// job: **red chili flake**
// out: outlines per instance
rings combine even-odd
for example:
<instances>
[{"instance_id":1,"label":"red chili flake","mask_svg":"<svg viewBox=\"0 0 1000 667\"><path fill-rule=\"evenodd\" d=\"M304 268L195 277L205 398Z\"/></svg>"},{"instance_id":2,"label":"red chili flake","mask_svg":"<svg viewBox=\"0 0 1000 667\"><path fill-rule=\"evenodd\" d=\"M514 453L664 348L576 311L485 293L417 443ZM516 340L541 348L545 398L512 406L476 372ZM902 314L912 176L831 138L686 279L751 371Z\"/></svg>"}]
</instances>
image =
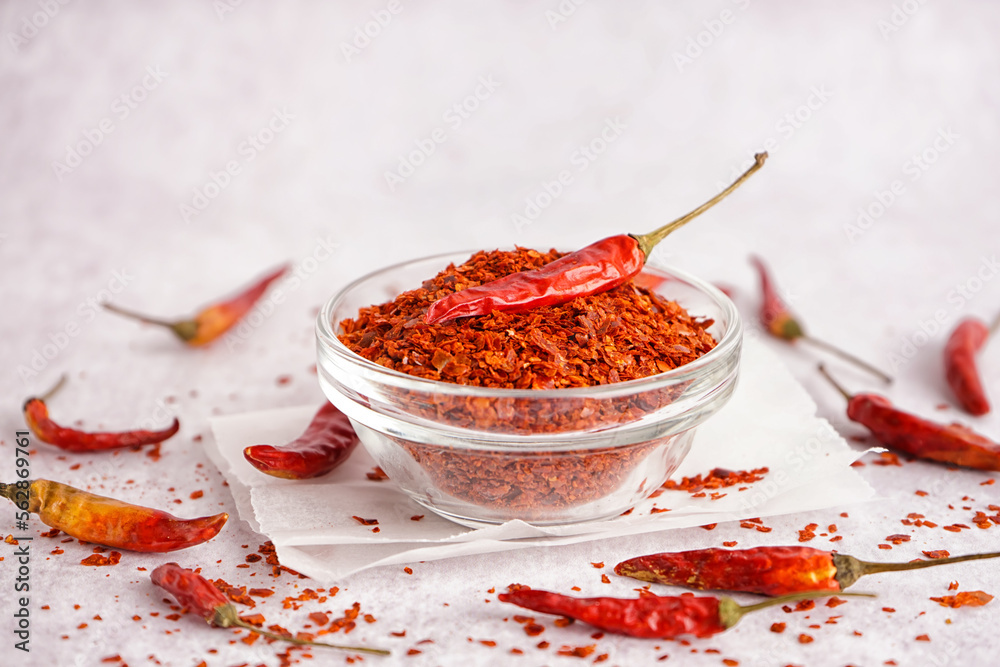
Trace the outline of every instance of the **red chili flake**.
<instances>
[{"instance_id":1,"label":"red chili flake","mask_svg":"<svg viewBox=\"0 0 1000 667\"><path fill-rule=\"evenodd\" d=\"M204 492L201 490L196 490L190 494L190 498L194 500L195 499L199 499L204 496Z\"/></svg>"},{"instance_id":2,"label":"red chili flake","mask_svg":"<svg viewBox=\"0 0 1000 667\"><path fill-rule=\"evenodd\" d=\"M924 497L928 495L929 495L928 492L921 490L916 490L914 494L920 496Z\"/></svg>"},{"instance_id":3,"label":"red chili flake","mask_svg":"<svg viewBox=\"0 0 1000 667\"><path fill-rule=\"evenodd\" d=\"M899 459L898 455L893 452L881 452L878 459L872 462L876 465L887 466L902 466Z\"/></svg>"},{"instance_id":4,"label":"red chili flake","mask_svg":"<svg viewBox=\"0 0 1000 667\"><path fill-rule=\"evenodd\" d=\"M721 544L724 546L729 548L737 546L738 542L736 541L725 541Z\"/></svg>"},{"instance_id":5,"label":"red chili flake","mask_svg":"<svg viewBox=\"0 0 1000 667\"><path fill-rule=\"evenodd\" d=\"M607 661L610 657L608 653L604 653L597 656L593 661L595 664Z\"/></svg>"},{"instance_id":6,"label":"red chili flake","mask_svg":"<svg viewBox=\"0 0 1000 667\"><path fill-rule=\"evenodd\" d=\"M922 551L922 554L926 557L930 559L935 559L946 558L950 556L950 552L946 550L934 550L930 551Z\"/></svg>"},{"instance_id":7,"label":"red chili flake","mask_svg":"<svg viewBox=\"0 0 1000 667\"><path fill-rule=\"evenodd\" d=\"M839 598L835 596L829 599L826 603L826 606L830 608L834 608L840 605L845 604L849 601Z\"/></svg>"},{"instance_id":8,"label":"red chili flake","mask_svg":"<svg viewBox=\"0 0 1000 667\"><path fill-rule=\"evenodd\" d=\"M537 623L532 621L525 624L523 628L525 633L529 636L536 636L544 632L545 628L543 625Z\"/></svg>"},{"instance_id":9,"label":"red chili flake","mask_svg":"<svg viewBox=\"0 0 1000 667\"><path fill-rule=\"evenodd\" d=\"M911 536L903 534L894 534L886 537L885 539L893 544L898 545L904 542L907 542L911 540Z\"/></svg>"},{"instance_id":10,"label":"red chili flake","mask_svg":"<svg viewBox=\"0 0 1000 667\"><path fill-rule=\"evenodd\" d=\"M13 537L13 535L9 534L4 538L4 542L11 545L17 545L19 544L18 540Z\"/></svg>"},{"instance_id":11,"label":"red chili flake","mask_svg":"<svg viewBox=\"0 0 1000 667\"><path fill-rule=\"evenodd\" d=\"M290 383L292 379L292 377L288 375L281 375L276 378L276 383L278 386L282 386L286 385Z\"/></svg>"},{"instance_id":12,"label":"red chili flake","mask_svg":"<svg viewBox=\"0 0 1000 667\"><path fill-rule=\"evenodd\" d=\"M896 610L894 608L888 607L883 607L882 610L887 613L895 613Z\"/></svg>"},{"instance_id":13,"label":"red chili flake","mask_svg":"<svg viewBox=\"0 0 1000 667\"><path fill-rule=\"evenodd\" d=\"M837 542L842 540L844 536L840 535L836 535L838 536L833 537L828 540L830 542Z\"/></svg>"},{"instance_id":14,"label":"red chili flake","mask_svg":"<svg viewBox=\"0 0 1000 667\"><path fill-rule=\"evenodd\" d=\"M257 614L245 615L246 616L241 615L240 619L247 623L248 623L257 627L262 627L266 621L265 617L259 613L255 613Z\"/></svg>"},{"instance_id":15,"label":"red chili flake","mask_svg":"<svg viewBox=\"0 0 1000 667\"><path fill-rule=\"evenodd\" d=\"M804 644L814 642L814 638L812 636L803 633L798 636L798 642Z\"/></svg>"},{"instance_id":16,"label":"red chili flake","mask_svg":"<svg viewBox=\"0 0 1000 667\"><path fill-rule=\"evenodd\" d=\"M650 510L650 514L654 514L667 512L672 511L668 508L659 508L654 506Z\"/></svg>"},{"instance_id":17,"label":"red chili flake","mask_svg":"<svg viewBox=\"0 0 1000 667\"><path fill-rule=\"evenodd\" d=\"M700 474L690 477L684 477L678 482L669 479L662 485L663 489L686 491L690 493L700 493L706 489L710 490L729 487L740 484L749 484L761 480L769 471L768 466L747 471L731 471L717 467L705 475Z\"/></svg>"},{"instance_id":18,"label":"red chili flake","mask_svg":"<svg viewBox=\"0 0 1000 667\"><path fill-rule=\"evenodd\" d=\"M741 663L734 659L724 658L721 662L728 667L736 667Z\"/></svg>"},{"instance_id":19,"label":"red chili flake","mask_svg":"<svg viewBox=\"0 0 1000 667\"><path fill-rule=\"evenodd\" d=\"M604 562L591 562L592 567L599 569L604 567L605 566Z\"/></svg>"},{"instance_id":20,"label":"red chili flake","mask_svg":"<svg viewBox=\"0 0 1000 667\"><path fill-rule=\"evenodd\" d=\"M547 649L550 645L551 644L547 641L542 641L537 644L537 648L542 649L542 650Z\"/></svg>"},{"instance_id":21,"label":"red chili flake","mask_svg":"<svg viewBox=\"0 0 1000 667\"><path fill-rule=\"evenodd\" d=\"M357 521L361 524L367 526L373 526L379 523L377 519L366 519L355 515L351 517Z\"/></svg>"},{"instance_id":22,"label":"red chili flake","mask_svg":"<svg viewBox=\"0 0 1000 667\"><path fill-rule=\"evenodd\" d=\"M116 655L111 656L101 659L101 662L105 663L118 662L123 661L120 655L116 654Z\"/></svg>"},{"instance_id":23,"label":"red chili flake","mask_svg":"<svg viewBox=\"0 0 1000 667\"><path fill-rule=\"evenodd\" d=\"M709 531L713 530L717 527L718 523L709 523L711 524L707 524L700 526L702 528Z\"/></svg>"},{"instance_id":24,"label":"red chili flake","mask_svg":"<svg viewBox=\"0 0 1000 667\"><path fill-rule=\"evenodd\" d=\"M52 538L57 537L61 531L56 528L51 529L51 530L40 533L40 537Z\"/></svg>"},{"instance_id":25,"label":"red chili flake","mask_svg":"<svg viewBox=\"0 0 1000 667\"><path fill-rule=\"evenodd\" d=\"M567 627L575 622L575 619L567 617L560 617L554 620L554 624L558 627L562 628Z\"/></svg>"},{"instance_id":26,"label":"red chili flake","mask_svg":"<svg viewBox=\"0 0 1000 667\"><path fill-rule=\"evenodd\" d=\"M252 588L247 591L249 595L257 597L268 597L274 595L274 591L270 589L262 588Z\"/></svg>"},{"instance_id":27,"label":"red chili flake","mask_svg":"<svg viewBox=\"0 0 1000 667\"><path fill-rule=\"evenodd\" d=\"M420 654L423 652L419 650L414 648L410 648L407 652L407 655L411 655L409 656Z\"/></svg>"},{"instance_id":28,"label":"red chili flake","mask_svg":"<svg viewBox=\"0 0 1000 667\"><path fill-rule=\"evenodd\" d=\"M490 647L494 647L497 645L496 641L492 640L479 640L479 643L485 646Z\"/></svg>"},{"instance_id":29,"label":"red chili flake","mask_svg":"<svg viewBox=\"0 0 1000 667\"><path fill-rule=\"evenodd\" d=\"M521 649L514 647L515 648L511 648L509 652L512 654L519 655L523 655L524 651Z\"/></svg>"},{"instance_id":30,"label":"red chili flake","mask_svg":"<svg viewBox=\"0 0 1000 667\"><path fill-rule=\"evenodd\" d=\"M597 647L595 643L595 645L582 646L578 647L563 646L556 654L563 656L584 658L588 657L593 653L594 653Z\"/></svg>"},{"instance_id":31,"label":"red chili flake","mask_svg":"<svg viewBox=\"0 0 1000 667\"><path fill-rule=\"evenodd\" d=\"M885 544L879 544L877 548L885 550L892 549L891 545Z\"/></svg>"},{"instance_id":32,"label":"red chili flake","mask_svg":"<svg viewBox=\"0 0 1000 667\"><path fill-rule=\"evenodd\" d=\"M772 531L772 528L760 525L756 526L756 528L758 532L768 533Z\"/></svg>"},{"instance_id":33,"label":"red chili flake","mask_svg":"<svg viewBox=\"0 0 1000 667\"><path fill-rule=\"evenodd\" d=\"M927 634L923 634L915 637L916 642L917 641L924 641L929 642L931 641L928 635Z\"/></svg>"},{"instance_id":34,"label":"red chili flake","mask_svg":"<svg viewBox=\"0 0 1000 667\"><path fill-rule=\"evenodd\" d=\"M411 522L412 521L419 521L423 519L425 515L414 515L410 517Z\"/></svg>"},{"instance_id":35,"label":"red chili flake","mask_svg":"<svg viewBox=\"0 0 1000 667\"><path fill-rule=\"evenodd\" d=\"M406 630L401 631L397 632L393 632L389 633L393 636L398 637L405 637L406 635Z\"/></svg>"},{"instance_id":36,"label":"red chili flake","mask_svg":"<svg viewBox=\"0 0 1000 667\"><path fill-rule=\"evenodd\" d=\"M328 614L321 612L311 612L308 617L315 625L322 626L327 624L330 620Z\"/></svg>"},{"instance_id":37,"label":"red chili flake","mask_svg":"<svg viewBox=\"0 0 1000 667\"><path fill-rule=\"evenodd\" d=\"M806 528L798 531L799 535L798 540L800 542L806 542L811 540L815 538L816 534L810 529Z\"/></svg>"},{"instance_id":38,"label":"red chili flake","mask_svg":"<svg viewBox=\"0 0 1000 667\"><path fill-rule=\"evenodd\" d=\"M770 627L771 632L777 633L781 633L785 631L786 627L786 623L782 622L774 622Z\"/></svg>"},{"instance_id":39,"label":"red chili flake","mask_svg":"<svg viewBox=\"0 0 1000 667\"><path fill-rule=\"evenodd\" d=\"M795 611L807 611L815 608L815 600L810 599L799 601L795 606Z\"/></svg>"},{"instance_id":40,"label":"red chili flake","mask_svg":"<svg viewBox=\"0 0 1000 667\"><path fill-rule=\"evenodd\" d=\"M403 570L406 574L411 575L413 574L413 569L408 566L407 566L403 568Z\"/></svg>"},{"instance_id":41,"label":"red chili flake","mask_svg":"<svg viewBox=\"0 0 1000 667\"><path fill-rule=\"evenodd\" d=\"M956 608L964 606L983 606L989 603L993 598L993 596L982 591L968 591L961 592L954 596L933 597L929 599L936 602L942 606Z\"/></svg>"},{"instance_id":42,"label":"red chili flake","mask_svg":"<svg viewBox=\"0 0 1000 667\"><path fill-rule=\"evenodd\" d=\"M366 473L366 477L370 480L375 481L382 481L390 479L381 467L375 466L371 472Z\"/></svg>"},{"instance_id":43,"label":"red chili flake","mask_svg":"<svg viewBox=\"0 0 1000 667\"><path fill-rule=\"evenodd\" d=\"M117 551L112 551L107 557L96 553L83 559L80 565L91 566L111 566L116 565L120 562L122 554Z\"/></svg>"},{"instance_id":44,"label":"red chili flake","mask_svg":"<svg viewBox=\"0 0 1000 667\"><path fill-rule=\"evenodd\" d=\"M990 478L980 483L980 485L985 486L993 485L995 483L995 479Z\"/></svg>"},{"instance_id":45,"label":"red chili flake","mask_svg":"<svg viewBox=\"0 0 1000 667\"><path fill-rule=\"evenodd\" d=\"M601 574L601 579L602 583L609 584L611 583L610 580L606 574Z\"/></svg>"},{"instance_id":46,"label":"red chili flake","mask_svg":"<svg viewBox=\"0 0 1000 667\"><path fill-rule=\"evenodd\" d=\"M956 581L954 581L949 584L948 590L950 591L953 590L957 590L959 587L959 583Z\"/></svg>"}]
</instances>

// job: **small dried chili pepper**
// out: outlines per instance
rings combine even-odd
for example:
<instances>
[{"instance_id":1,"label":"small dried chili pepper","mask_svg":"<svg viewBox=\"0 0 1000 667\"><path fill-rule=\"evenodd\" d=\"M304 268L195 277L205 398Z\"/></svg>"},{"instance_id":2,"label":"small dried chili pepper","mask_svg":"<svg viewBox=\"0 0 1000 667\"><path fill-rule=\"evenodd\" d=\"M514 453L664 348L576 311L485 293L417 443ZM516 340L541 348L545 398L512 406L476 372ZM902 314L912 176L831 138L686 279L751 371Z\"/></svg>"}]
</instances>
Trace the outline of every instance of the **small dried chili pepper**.
<instances>
[{"instance_id":1,"label":"small dried chili pepper","mask_svg":"<svg viewBox=\"0 0 1000 667\"><path fill-rule=\"evenodd\" d=\"M958 423L946 425L933 422L897 409L887 398L873 394L850 394L831 377L821 364L818 369L848 401L847 415L851 420L866 426L880 443L888 447L921 459L953 464L983 470L1000 471L1000 445Z\"/></svg>"},{"instance_id":2,"label":"small dried chili pepper","mask_svg":"<svg viewBox=\"0 0 1000 667\"><path fill-rule=\"evenodd\" d=\"M543 306L556 305L581 297L610 290L639 274L653 249L661 240L723 199L763 166L767 153L755 154L755 163L731 185L709 201L683 216L652 232L641 235L622 234L603 239L572 253L567 254L537 269L511 274L499 279L452 293L432 303L425 317L426 324L434 324L460 317L486 315L494 311L519 312Z\"/></svg>"},{"instance_id":3,"label":"small dried chili pepper","mask_svg":"<svg viewBox=\"0 0 1000 667\"><path fill-rule=\"evenodd\" d=\"M789 547L779 546L731 550L715 548L653 554L629 559L615 566L615 573L639 580L704 590L718 590L747 592L775 596L806 592L840 592L855 583L860 577L870 574L892 571L910 570L967 561L1000 557L1000 552L966 555L934 560L899 563L879 563L862 561L851 556L807 547Z\"/></svg>"},{"instance_id":4,"label":"small dried chili pepper","mask_svg":"<svg viewBox=\"0 0 1000 667\"><path fill-rule=\"evenodd\" d=\"M801 324L792 314L780 296L765 264L759 257L753 256L749 259L759 274L763 299L759 315L761 323L771 335L789 342L801 340L847 361L878 377L887 383L893 382L891 377L864 361L828 343L806 334Z\"/></svg>"},{"instance_id":5,"label":"small dried chili pepper","mask_svg":"<svg viewBox=\"0 0 1000 667\"><path fill-rule=\"evenodd\" d=\"M260 471L273 476L288 479L306 479L321 476L330 472L346 460L357 444L358 439L347 416L330 403L326 403L317 412L305 432L296 439L284 446L256 445L246 447L243 452L247 461Z\"/></svg>"},{"instance_id":6,"label":"small dried chili pepper","mask_svg":"<svg viewBox=\"0 0 1000 667\"><path fill-rule=\"evenodd\" d=\"M0 484L0 495L11 500L22 510L38 514L41 521L46 525L59 530L74 538L109 547L140 552L167 552L194 546L215 537L221 530L229 516L225 513L192 519L182 519L162 511L140 506L101 496L53 481L38 479L33 481L23 480L13 484Z\"/></svg>"},{"instance_id":7,"label":"small dried chili pepper","mask_svg":"<svg viewBox=\"0 0 1000 667\"><path fill-rule=\"evenodd\" d=\"M947 341L944 352L946 379L960 405L970 414L978 416L987 414L991 409L976 366L976 353L983 347L990 336L1000 325L999 316L990 327L977 318L970 317L962 320L956 327Z\"/></svg>"},{"instance_id":8,"label":"small dried chili pepper","mask_svg":"<svg viewBox=\"0 0 1000 667\"><path fill-rule=\"evenodd\" d=\"M204 619L211 625L223 628L238 627L246 629L265 637L298 645L315 646L379 655L390 655L389 651L364 647L343 646L305 640L266 631L240 619L236 609L221 592L209 581L192 570L184 568L172 562L157 567L151 574L151 582L167 591L183 606Z\"/></svg>"},{"instance_id":9,"label":"small dried chili pepper","mask_svg":"<svg viewBox=\"0 0 1000 667\"><path fill-rule=\"evenodd\" d=\"M150 324L167 327L186 344L193 347L205 345L217 339L243 318L263 295L272 282L284 275L289 267L285 265L273 271L236 295L222 302L206 307L193 318L173 322L150 317L127 310L110 303L103 304L106 309L121 315Z\"/></svg>"},{"instance_id":10,"label":"small dried chili pepper","mask_svg":"<svg viewBox=\"0 0 1000 667\"><path fill-rule=\"evenodd\" d=\"M607 632L643 638L669 639L688 634L704 638L724 631L735 625L745 614L761 609L794 601L829 596L815 593L791 595L748 606L738 605L733 599L687 595L678 597L646 595L633 599L604 597L578 598L541 590L519 589L498 595L499 600L544 613L561 615L585 622ZM875 597L869 594L852 594L856 596Z\"/></svg>"},{"instance_id":11,"label":"small dried chili pepper","mask_svg":"<svg viewBox=\"0 0 1000 667\"><path fill-rule=\"evenodd\" d=\"M58 425L49 416L46 402L64 383L66 379L64 375L56 385L42 396L29 398L24 404L23 411L26 423L40 440L70 452L88 452L159 443L175 435L179 429L179 420L175 418L170 426L160 431L138 430L120 432L104 432L90 433Z\"/></svg>"}]
</instances>

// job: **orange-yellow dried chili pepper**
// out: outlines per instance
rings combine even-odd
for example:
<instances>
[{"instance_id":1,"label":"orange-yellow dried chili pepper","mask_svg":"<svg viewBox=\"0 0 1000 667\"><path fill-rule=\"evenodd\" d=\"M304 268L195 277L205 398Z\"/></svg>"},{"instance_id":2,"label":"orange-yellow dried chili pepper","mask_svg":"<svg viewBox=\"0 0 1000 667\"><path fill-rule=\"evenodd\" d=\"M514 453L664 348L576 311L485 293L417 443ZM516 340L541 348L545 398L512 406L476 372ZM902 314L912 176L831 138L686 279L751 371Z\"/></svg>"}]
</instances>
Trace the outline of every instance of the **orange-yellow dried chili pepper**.
<instances>
[{"instance_id":1,"label":"orange-yellow dried chili pepper","mask_svg":"<svg viewBox=\"0 0 1000 667\"><path fill-rule=\"evenodd\" d=\"M192 519L182 519L165 512L101 496L50 480L37 479L33 481L22 480L14 484L0 483L0 495L11 500L23 511L37 513L43 523L78 539L114 548L142 552L167 552L194 546L215 537L221 530L229 516L225 513Z\"/></svg>"},{"instance_id":2,"label":"orange-yellow dried chili pepper","mask_svg":"<svg viewBox=\"0 0 1000 667\"><path fill-rule=\"evenodd\" d=\"M156 568L151 574L151 582L167 591L185 608L203 618L211 625L223 628L238 627L244 628L268 638L287 642L298 645L317 646L380 655L389 655L388 651L364 647L345 646L322 643L295 638L266 631L240 619L237 610L212 583L192 570L183 568L176 563L167 563Z\"/></svg>"},{"instance_id":3,"label":"orange-yellow dried chili pepper","mask_svg":"<svg viewBox=\"0 0 1000 667\"><path fill-rule=\"evenodd\" d=\"M644 581L689 587L694 589L748 592L776 596L807 592L839 592L855 583L862 576L876 573L917 569L967 561L1000 557L1000 552L966 555L927 561L914 561L902 563L881 563L862 561L851 556L807 547L774 546L743 549L725 549L713 548L653 554L629 559L615 566L615 573Z\"/></svg>"},{"instance_id":4,"label":"orange-yellow dried chili pepper","mask_svg":"<svg viewBox=\"0 0 1000 667\"><path fill-rule=\"evenodd\" d=\"M42 396L29 398L23 406L23 412L26 423L39 440L71 452L88 452L159 443L175 435L179 429L179 420L175 418L170 426L161 430L136 430L120 432L86 432L59 425L49 417L48 408L45 402L66 382L64 375L56 385Z\"/></svg>"},{"instance_id":5,"label":"orange-yellow dried chili pepper","mask_svg":"<svg viewBox=\"0 0 1000 667\"><path fill-rule=\"evenodd\" d=\"M193 347L205 345L217 339L243 318L263 295L272 282L278 279L288 270L289 266L285 265L270 273L236 295L222 302L206 307L193 318L171 322L139 314L108 303L103 304L105 308L115 313L151 324L167 327L185 343Z\"/></svg>"},{"instance_id":6,"label":"orange-yellow dried chili pepper","mask_svg":"<svg viewBox=\"0 0 1000 667\"><path fill-rule=\"evenodd\" d=\"M806 334L799 321L795 319L778 293L767 267L759 257L753 256L749 259L759 274L763 299L759 314L760 322L771 335L789 342L801 340L843 359L880 378L887 383L893 382L891 377L864 361L822 340Z\"/></svg>"}]
</instances>

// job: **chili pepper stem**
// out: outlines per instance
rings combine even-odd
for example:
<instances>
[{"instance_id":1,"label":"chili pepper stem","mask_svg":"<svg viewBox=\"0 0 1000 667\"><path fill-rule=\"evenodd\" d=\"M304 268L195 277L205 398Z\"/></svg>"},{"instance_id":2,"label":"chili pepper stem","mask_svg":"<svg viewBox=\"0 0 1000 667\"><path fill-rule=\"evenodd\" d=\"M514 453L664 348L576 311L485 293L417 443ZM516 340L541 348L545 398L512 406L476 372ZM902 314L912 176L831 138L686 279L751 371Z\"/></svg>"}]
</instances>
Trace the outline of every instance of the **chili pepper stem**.
<instances>
[{"instance_id":1,"label":"chili pepper stem","mask_svg":"<svg viewBox=\"0 0 1000 667\"><path fill-rule=\"evenodd\" d=\"M193 320L184 320L172 322L148 316L126 309L120 307L110 303L103 303L102 306L106 309L119 315L140 321L149 324L166 327L170 329L179 337L185 341L191 340L197 333L197 323Z\"/></svg>"},{"instance_id":2,"label":"chili pepper stem","mask_svg":"<svg viewBox=\"0 0 1000 667\"><path fill-rule=\"evenodd\" d=\"M732 598L724 597L719 599L719 616L721 624L728 629L737 624L746 614L770 607L803 600L830 597L834 594L829 591L811 592L793 594L770 599L751 605L742 606L737 603ZM876 598L876 595L869 593L837 593L838 596L862 597Z\"/></svg>"},{"instance_id":3,"label":"chili pepper stem","mask_svg":"<svg viewBox=\"0 0 1000 667\"><path fill-rule=\"evenodd\" d=\"M41 396L35 397L45 403L64 386L67 380L66 374L62 374L56 384L43 394Z\"/></svg>"},{"instance_id":4,"label":"chili pepper stem","mask_svg":"<svg viewBox=\"0 0 1000 667\"><path fill-rule=\"evenodd\" d=\"M8 484L0 482L0 497L4 497L12 501L12 502L16 502L15 495L17 488L15 484Z\"/></svg>"},{"instance_id":5,"label":"chili pepper stem","mask_svg":"<svg viewBox=\"0 0 1000 667\"><path fill-rule=\"evenodd\" d=\"M999 312L992 322L989 327L989 335L990 337L997 332L1000 328L1000 314Z\"/></svg>"},{"instance_id":6,"label":"chili pepper stem","mask_svg":"<svg viewBox=\"0 0 1000 667\"><path fill-rule=\"evenodd\" d=\"M843 589L850 586L860 577L871 574L894 571L902 571L919 569L974 560L987 559L1000 557L1000 552L988 552L990 553L973 554L921 561L915 561L902 563L896 562L887 563L863 561L847 555L837 554L833 556L837 572L837 579Z\"/></svg>"},{"instance_id":7,"label":"chili pepper stem","mask_svg":"<svg viewBox=\"0 0 1000 667\"><path fill-rule=\"evenodd\" d=\"M797 338L851 363L882 379L885 383L890 384L893 382L893 378L870 364L822 340L817 339L804 333Z\"/></svg>"},{"instance_id":8,"label":"chili pepper stem","mask_svg":"<svg viewBox=\"0 0 1000 667\"><path fill-rule=\"evenodd\" d=\"M339 645L304 640L267 631L246 622L239 618L238 613L232 603L217 607L215 615L209 622L222 628L237 627L246 629L265 637L298 645L316 646L377 655L390 655L390 651L379 649Z\"/></svg>"},{"instance_id":9,"label":"chili pepper stem","mask_svg":"<svg viewBox=\"0 0 1000 667\"><path fill-rule=\"evenodd\" d=\"M818 367L819 372L843 395L846 400L850 401L853 397L850 393L845 390L829 373L826 369L824 364L820 363Z\"/></svg>"},{"instance_id":10,"label":"chili pepper stem","mask_svg":"<svg viewBox=\"0 0 1000 667\"><path fill-rule=\"evenodd\" d=\"M640 235L632 235L638 244L639 248L647 259L656 245L665 237L691 220L697 217L725 198L741 185L754 173L761 168L768 156L767 152L754 154L755 163L735 181L731 185L704 204L675 220L649 233Z\"/></svg>"}]
</instances>

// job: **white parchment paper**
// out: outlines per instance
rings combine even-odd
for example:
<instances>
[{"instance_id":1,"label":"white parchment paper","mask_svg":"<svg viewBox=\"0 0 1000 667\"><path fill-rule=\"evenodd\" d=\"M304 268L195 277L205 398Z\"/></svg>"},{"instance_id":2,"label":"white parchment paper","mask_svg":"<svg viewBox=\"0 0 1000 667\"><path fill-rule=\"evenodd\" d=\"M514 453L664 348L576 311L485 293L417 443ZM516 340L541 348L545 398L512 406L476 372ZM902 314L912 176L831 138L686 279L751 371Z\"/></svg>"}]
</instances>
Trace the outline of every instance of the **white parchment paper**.
<instances>
[{"instance_id":1,"label":"white parchment paper","mask_svg":"<svg viewBox=\"0 0 1000 667\"><path fill-rule=\"evenodd\" d=\"M205 440L209 455L226 477L242 519L275 542L282 563L326 583L376 565L398 564L552 544L562 544L824 508L873 498L875 492L849 465L862 454L849 446L825 420L815 415L816 405L771 351L750 340L744 348L740 383L730 402L698 430L692 450L673 478L707 472L718 466L733 470L769 467L765 478L741 492L736 485L722 490L723 498L696 498L687 492L667 491L638 505L631 514L603 521L542 528L519 520L480 529L465 528L430 512L414 502L389 481L372 481L366 477L376 464L360 445L343 466L319 480L287 481L261 474L244 460L241 449L255 443L285 443L302 432L317 408L313 405L212 419L213 439ZM378 533L354 520L354 516L378 519ZM671 511L651 513L654 507Z\"/></svg>"}]
</instances>

